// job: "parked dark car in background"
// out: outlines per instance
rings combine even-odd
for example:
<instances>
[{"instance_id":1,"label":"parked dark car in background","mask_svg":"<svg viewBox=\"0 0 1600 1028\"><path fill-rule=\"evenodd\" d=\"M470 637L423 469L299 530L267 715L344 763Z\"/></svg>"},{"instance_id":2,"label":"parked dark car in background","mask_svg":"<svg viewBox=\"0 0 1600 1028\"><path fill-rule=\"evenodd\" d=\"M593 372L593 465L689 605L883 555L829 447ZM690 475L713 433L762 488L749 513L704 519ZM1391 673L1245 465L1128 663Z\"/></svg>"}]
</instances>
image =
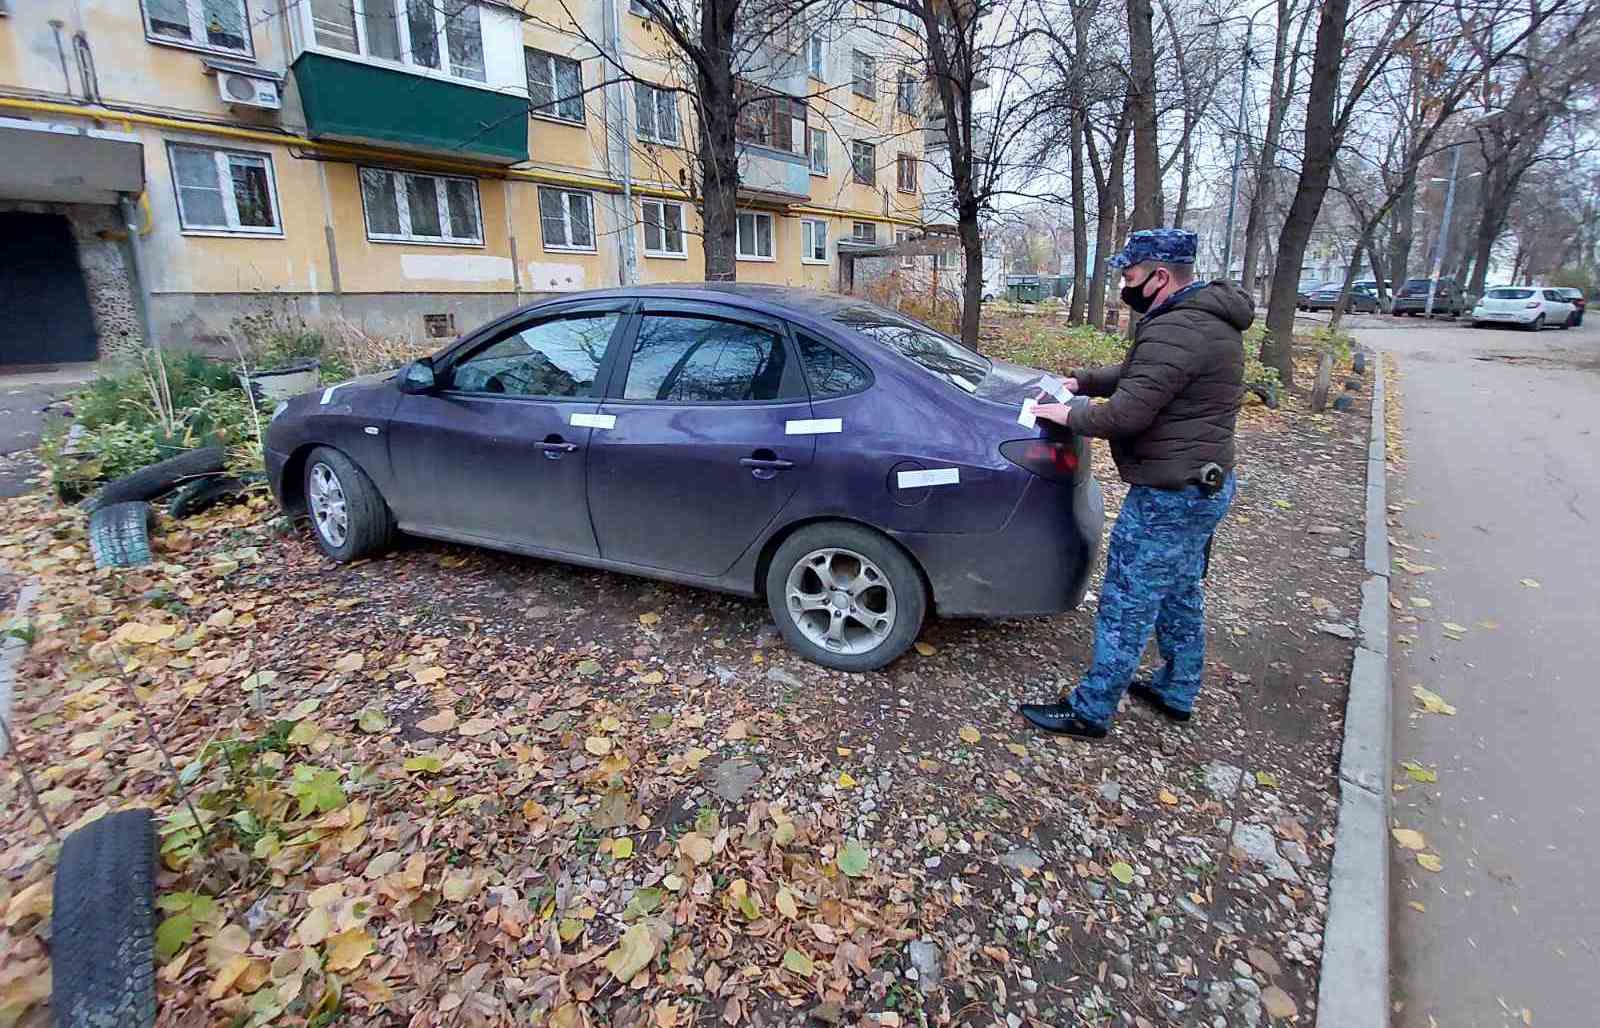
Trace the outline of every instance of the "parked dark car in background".
<instances>
[{"instance_id":1,"label":"parked dark car in background","mask_svg":"<svg viewBox=\"0 0 1600 1028\"><path fill-rule=\"evenodd\" d=\"M1296 305L1299 310L1308 310L1307 305L1312 294L1328 288L1337 288L1342 284L1337 282L1304 283L1298 287Z\"/></svg>"},{"instance_id":2,"label":"parked dark car in background","mask_svg":"<svg viewBox=\"0 0 1600 1028\"><path fill-rule=\"evenodd\" d=\"M1346 307L1346 311L1379 313L1383 306L1370 286L1365 287L1353 285ZM1316 290L1308 295L1301 308L1308 311L1334 310L1342 290L1342 283Z\"/></svg>"},{"instance_id":3,"label":"parked dark car in background","mask_svg":"<svg viewBox=\"0 0 1600 1028\"><path fill-rule=\"evenodd\" d=\"M1413 278L1407 280L1397 292L1391 310L1394 315L1423 314L1427 309L1430 278ZM1452 278L1439 278L1434 289L1432 310L1435 315L1442 314L1453 318L1458 317L1469 308L1466 295Z\"/></svg>"},{"instance_id":4,"label":"parked dark car in background","mask_svg":"<svg viewBox=\"0 0 1600 1028\"><path fill-rule=\"evenodd\" d=\"M398 372L357 380L293 399L275 411L265 439L270 484L286 511L309 514L317 545L334 560L351 561L383 549L398 531L764 597L787 642L807 659L835 668L861 671L886 665L914 642L926 613L989 617L1048 614L1073 609L1084 595L1101 540L1104 503L1089 468L1088 440L1018 425L1019 404L1038 393L1041 372L983 357L924 325L855 298L749 285L628 288L568 296L519 309Z\"/></svg>"},{"instance_id":5,"label":"parked dark car in background","mask_svg":"<svg viewBox=\"0 0 1600 1028\"><path fill-rule=\"evenodd\" d=\"M1557 290L1572 304L1574 310L1569 323L1574 327L1581 326L1586 308L1586 298L1582 289L1571 287L1564 287Z\"/></svg>"}]
</instances>

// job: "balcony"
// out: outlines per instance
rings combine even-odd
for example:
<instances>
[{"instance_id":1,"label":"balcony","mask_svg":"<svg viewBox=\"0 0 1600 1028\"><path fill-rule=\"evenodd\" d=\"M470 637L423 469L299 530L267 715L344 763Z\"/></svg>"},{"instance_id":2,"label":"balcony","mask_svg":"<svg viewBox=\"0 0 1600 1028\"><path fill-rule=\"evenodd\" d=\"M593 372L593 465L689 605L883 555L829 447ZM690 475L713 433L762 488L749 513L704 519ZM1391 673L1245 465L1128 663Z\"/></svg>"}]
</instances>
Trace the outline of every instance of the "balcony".
<instances>
[{"instance_id":1,"label":"balcony","mask_svg":"<svg viewBox=\"0 0 1600 1028\"><path fill-rule=\"evenodd\" d=\"M348 141L502 164L527 160L528 131L527 100L523 97L306 50L291 65L311 138Z\"/></svg>"},{"instance_id":2,"label":"balcony","mask_svg":"<svg viewBox=\"0 0 1600 1028\"><path fill-rule=\"evenodd\" d=\"M741 143L739 159L741 196L752 199L785 202L810 200L810 176L808 160L805 156Z\"/></svg>"}]
</instances>

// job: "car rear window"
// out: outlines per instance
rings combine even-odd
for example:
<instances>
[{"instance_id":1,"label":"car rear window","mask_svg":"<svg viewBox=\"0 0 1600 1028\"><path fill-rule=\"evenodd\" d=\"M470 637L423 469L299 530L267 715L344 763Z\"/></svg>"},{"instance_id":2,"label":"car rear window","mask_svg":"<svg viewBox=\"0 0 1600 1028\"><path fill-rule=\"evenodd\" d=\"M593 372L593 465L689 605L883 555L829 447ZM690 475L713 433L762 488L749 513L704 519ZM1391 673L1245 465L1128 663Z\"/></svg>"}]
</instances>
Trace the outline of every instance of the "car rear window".
<instances>
[{"instance_id":1,"label":"car rear window","mask_svg":"<svg viewBox=\"0 0 1600 1028\"><path fill-rule=\"evenodd\" d=\"M967 393L973 393L992 367L989 360L952 339L916 322L892 316L880 309L861 306L845 308L833 314L831 319L885 346L914 362L930 373Z\"/></svg>"},{"instance_id":2,"label":"car rear window","mask_svg":"<svg viewBox=\"0 0 1600 1028\"><path fill-rule=\"evenodd\" d=\"M1429 284L1429 280L1424 278L1406 280L1405 289L1421 289L1425 290Z\"/></svg>"},{"instance_id":3,"label":"car rear window","mask_svg":"<svg viewBox=\"0 0 1600 1028\"><path fill-rule=\"evenodd\" d=\"M1534 295L1532 289L1501 288L1490 290L1487 295L1488 299L1507 300L1529 299Z\"/></svg>"}]
</instances>

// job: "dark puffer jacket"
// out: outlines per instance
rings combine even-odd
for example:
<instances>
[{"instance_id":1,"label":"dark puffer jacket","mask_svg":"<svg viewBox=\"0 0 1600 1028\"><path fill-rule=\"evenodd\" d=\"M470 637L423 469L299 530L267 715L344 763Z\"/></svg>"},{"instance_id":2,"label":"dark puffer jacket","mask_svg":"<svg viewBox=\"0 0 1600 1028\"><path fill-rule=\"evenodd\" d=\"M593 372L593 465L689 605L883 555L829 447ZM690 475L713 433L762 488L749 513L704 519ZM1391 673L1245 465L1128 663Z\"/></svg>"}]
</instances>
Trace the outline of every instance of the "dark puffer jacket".
<instances>
[{"instance_id":1,"label":"dark puffer jacket","mask_svg":"<svg viewBox=\"0 0 1600 1028\"><path fill-rule=\"evenodd\" d=\"M1254 319L1254 304L1246 294L1226 282L1213 282L1144 317L1137 325L1132 346L1121 365L1074 371L1082 395L1109 398L1106 403L1076 405L1067 426L1078 434L1109 439L1120 476L1129 483L1171 489L1180 488L1196 480L1201 467L1213 461L1229 471L1235 464L1234 425L1244 395L1242 333Z\"/></svg>"}]
</instances>

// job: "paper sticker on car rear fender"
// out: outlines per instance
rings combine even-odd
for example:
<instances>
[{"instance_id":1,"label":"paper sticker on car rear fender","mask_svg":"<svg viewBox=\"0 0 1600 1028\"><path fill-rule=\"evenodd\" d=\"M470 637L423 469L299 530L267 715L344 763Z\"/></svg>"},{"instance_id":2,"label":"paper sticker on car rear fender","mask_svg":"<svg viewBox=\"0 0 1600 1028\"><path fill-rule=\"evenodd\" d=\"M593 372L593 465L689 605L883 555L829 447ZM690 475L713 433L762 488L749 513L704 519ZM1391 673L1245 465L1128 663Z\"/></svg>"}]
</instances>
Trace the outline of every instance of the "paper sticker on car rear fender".
<instances>
[{"instance_id":1,"label":"paper sticker on car rear fender","mask_svg":"<svg viewBox=\"0 0 1600 1028\"><path fill-rule=\"evenodd\" d=\"M570 417L570 424L575 427L585 427L608 430L615 428L616 415L602 414L574 413Z\"/></svg>"},{"instance_id":2,"label":"paper sticker on car rear fender","mask_svg":"<svg viewBox=\"0 0 1600 1028\"><path fill-rule=\"evenodd\" d=\"M811 419L789 420L785 422L785 431L787 435L830 434L842 432L842 419L838 418L830 419Z\"/></svg>"},{"instance_id":3,"label":"paper sticker on car rear fender","mask_svg":"<svg viewBox=\"0 0 1600 1028\"><path fill-rule=\"evenodd\" d=\"M1017 422L1024 427L1031 428L1035 427L1037 419L1034 409L1036 402L1033 398L1023 399Z\"/></svg>"},{"instance_id":4,"label":"paper sticker on car rear fender","mask_svg":"<svg viewBox=\"0 0 1600 1028\"><path fill-rule=\"evenodd\" d=\"M927 470L903 471L897 473L897 486L902 489L959 484L959 468L940 468Z\"/></svg>"}]
</instances>

